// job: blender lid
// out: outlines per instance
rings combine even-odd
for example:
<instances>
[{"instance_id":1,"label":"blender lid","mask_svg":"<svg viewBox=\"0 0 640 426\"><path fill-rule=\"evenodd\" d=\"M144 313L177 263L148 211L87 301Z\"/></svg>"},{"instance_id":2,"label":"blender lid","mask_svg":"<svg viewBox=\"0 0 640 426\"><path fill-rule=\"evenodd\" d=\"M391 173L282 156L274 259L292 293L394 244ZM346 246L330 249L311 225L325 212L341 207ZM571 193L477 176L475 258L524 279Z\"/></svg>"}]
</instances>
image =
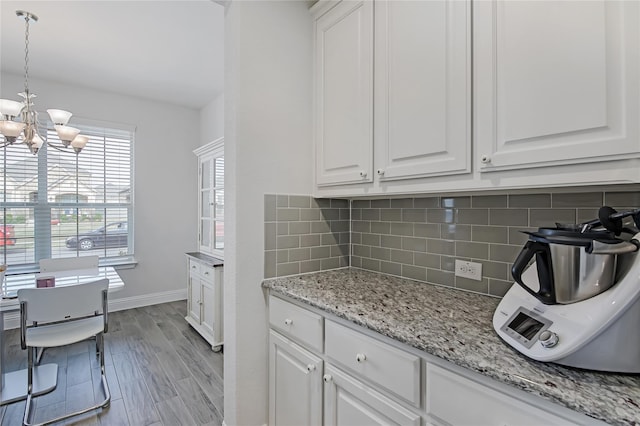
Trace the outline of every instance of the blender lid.
<instances>
[{"instance_id":1,"label":"blender lid","mask_svg":"<svg viewBox=\"0 0 640 426\"><path fill-rule=\"evenodd\" d=\"M522 232L529 235L531 240L541 242L588 247L595 241L606 244L617 244L625 241L617 237L613 232L607 231L597 231L581 232L576 230L552 228L539 228L537 232L525 231Z\"/></svg>"}]
</instances>

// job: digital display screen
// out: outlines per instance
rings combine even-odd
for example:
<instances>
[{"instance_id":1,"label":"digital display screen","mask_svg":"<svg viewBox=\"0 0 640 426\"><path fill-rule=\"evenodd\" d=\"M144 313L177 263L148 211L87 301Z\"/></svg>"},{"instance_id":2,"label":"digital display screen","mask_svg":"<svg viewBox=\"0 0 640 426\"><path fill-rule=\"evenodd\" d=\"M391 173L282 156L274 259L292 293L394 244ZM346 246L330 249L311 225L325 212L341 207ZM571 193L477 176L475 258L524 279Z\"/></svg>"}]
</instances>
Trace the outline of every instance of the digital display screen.
<instances>
[{"instance_id":1,"label":"digital display screen","mask_svg":"<svg viewBox=\"0 0 640 426\"><path fill-rule=\"evenodd\" d=\"M544 325L543 323L529 316L522 312L519 312L515 318L511 322L507 327L528 340L530 340L541 330Z\"/></svg>"}]
</instances>

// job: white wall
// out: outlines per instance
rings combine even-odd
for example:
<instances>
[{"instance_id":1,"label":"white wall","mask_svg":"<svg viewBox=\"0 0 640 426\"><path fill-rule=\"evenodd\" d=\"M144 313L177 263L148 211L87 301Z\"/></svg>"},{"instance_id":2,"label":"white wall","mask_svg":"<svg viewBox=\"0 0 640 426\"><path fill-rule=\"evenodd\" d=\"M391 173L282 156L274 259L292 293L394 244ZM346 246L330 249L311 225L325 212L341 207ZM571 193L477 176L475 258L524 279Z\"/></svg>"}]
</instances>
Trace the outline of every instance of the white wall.
<instances>
[{"instance_id":1,"label":"white wall","mask_svg":"<svg viewBox=\"0 0 640 426\"><path fill-rule=\"evenodd\" d=\"M158 294L157 302L171 299L186 298L186 281L187 271L184 253L197 249L197 160L192 150L199 146L200 136L199 111L191 109L110 93L30 79L30 89L39 96L35 99L36 108L41 111L51 108L66 109L79 118L136 125L134 151L134 198L135 256L139 263L135 268L119 271L126 285L125 289L110 296L112 303L120 301L120 307L149 304L145 295ZM23 77L2 74L0 90L3 97L16 98L13 94L23 90ZM75 121L73 116L70 125Z\"/></svg>"},{"instance_id":2,"label":"white wall","mask_svg":"<svg viewBox=\"0 0 640 426\"><path fill-rule=\"evenodd\" d=\"M202 145L218 139L224 136L224 95L220 94L209 103L202 108L200 112L201 144Z\"/></svg>"},{"instance_id":3,"label":"white wall","mask_svg":"<svg viewBox=\"0 0 640 426\"><path fill-rule=\"evenodd\" d=\"M312 26L306 2L278 1L258 1L232 1L226 11L225 28L225 160L227 167L226 183L227 188L225 229L228 237L225 249L225 316L224 411L226 425L254 425L267 423L268 333L265 299L261 284L264 274L264 193L310 194L312 190L312 132L311 128Z\"/></svg>"}]
</instances>

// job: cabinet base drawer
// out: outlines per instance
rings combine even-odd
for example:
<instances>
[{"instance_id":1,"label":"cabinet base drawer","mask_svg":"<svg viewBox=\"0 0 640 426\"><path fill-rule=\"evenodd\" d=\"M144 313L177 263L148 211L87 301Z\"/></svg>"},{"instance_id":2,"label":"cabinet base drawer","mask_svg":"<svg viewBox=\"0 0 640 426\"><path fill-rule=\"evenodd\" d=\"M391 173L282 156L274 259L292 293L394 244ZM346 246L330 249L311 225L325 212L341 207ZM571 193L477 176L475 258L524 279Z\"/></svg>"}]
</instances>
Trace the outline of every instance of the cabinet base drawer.
<instances>
[{"instance_id":1,"label":"cabinet base drawer","mask_svg":"<svg viewBox=\"0 0 640 426\"><path fill-rule=\"evenodd\" d=\"M334 360L364 377L396 394L415 406L419 406L420 380L420 358L331 321L325 321L325 346L326 354Z\"/></svg>"},{"instance_id":2,"label":"cabinet base drawer","mask_svg":"<svg viewBox=\"0 0 640 426\"><path fill-rule=\"evenodd\" d=\"M269 319L271 327L276 329L284 334L309 346L320 351L323 351L323 317L279 298L271 296L269 299Z\"/></svg>"},{"instance_id":3,"label":"cabinet base drawer","mask_svg":"<svg viewBox=\"0 0 640 426\"><path fill-rule=\"evenodd\" d=\"M524 426L555 425L576 425L566 419L527 404L454 373L427 362L426 367L426 397L425 406L428 415L447 424L464 426L491 425L507 425L516 424Z\"/></svg>"}]
</instances>

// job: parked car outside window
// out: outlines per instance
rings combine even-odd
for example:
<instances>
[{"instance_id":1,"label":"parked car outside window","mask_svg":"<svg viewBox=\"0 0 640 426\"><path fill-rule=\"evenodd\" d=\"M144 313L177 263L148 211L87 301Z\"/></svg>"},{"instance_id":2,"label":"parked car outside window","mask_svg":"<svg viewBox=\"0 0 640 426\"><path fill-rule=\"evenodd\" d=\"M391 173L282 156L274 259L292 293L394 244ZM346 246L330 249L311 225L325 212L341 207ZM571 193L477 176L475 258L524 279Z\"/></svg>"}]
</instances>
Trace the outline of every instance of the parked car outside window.
<instances>
[{"instance_id":1,"label":"parked car outside window","mask_svg":"<svg viewBox=\"0 0 640 426\"><path fill-rule=\"evenodd\" d=\"M128 247L128 240L127 221L124 222L117 222L111 223L92 231L67 238L66 243L66 248L85 250L90 250L95 248L116 247Z\"/></svg>"}]
</instances>

